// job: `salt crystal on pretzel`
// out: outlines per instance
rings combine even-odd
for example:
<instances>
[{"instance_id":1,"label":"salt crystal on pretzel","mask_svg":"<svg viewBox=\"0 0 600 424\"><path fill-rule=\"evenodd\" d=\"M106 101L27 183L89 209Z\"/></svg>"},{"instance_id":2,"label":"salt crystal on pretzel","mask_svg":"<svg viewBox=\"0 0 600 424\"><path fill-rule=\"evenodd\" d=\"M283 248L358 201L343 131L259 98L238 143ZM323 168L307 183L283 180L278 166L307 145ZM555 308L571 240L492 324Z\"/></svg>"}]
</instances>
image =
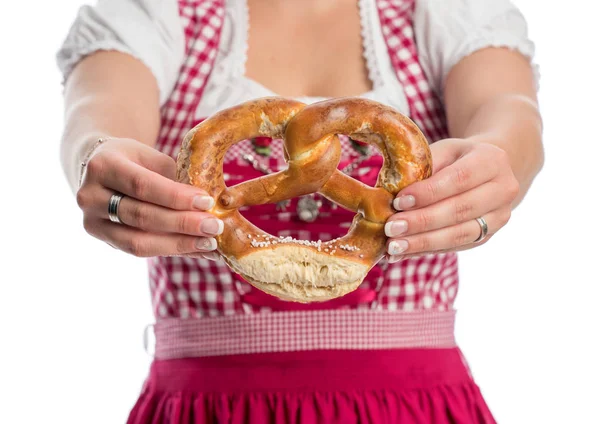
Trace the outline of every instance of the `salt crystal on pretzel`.
<instances>
[{"instance_id":1,"label":"salt crystal on pretzel","mask_svg":"<svg viewBox=\"0 0 600 424\"><path fill-rule=\"evenodd\" d=\"M431 156L427 141L419 129L410 119L389 107L373 101L359 98L342 98L323 101L309 105L290 99L271 97L247 102L220 112L200 123L185 136L178 158L178 181L193 185L204 190L216 200L212 213L224 221L224 231L217 239L218 249L227 264L251 284L265 292L285 300L304 302L325 301L342 296L356 289L373 266L384 257L387 238L384 233L385 222L393 214L392 201L400 190L416 181L427 178L431 175ZM288 237L275 238L250 223L237 211L241 207L278 202L316 192L320 193L337 204L357 213L346 237L322 243L298 240ZM287 169L230 187L226 187L223 176L223 159L228 149L237 142L261 136L283 139ZM342 153L338 133L378 147L384 159L375 187L370 187L336 170Z\"/></svg>"}]
</instances>

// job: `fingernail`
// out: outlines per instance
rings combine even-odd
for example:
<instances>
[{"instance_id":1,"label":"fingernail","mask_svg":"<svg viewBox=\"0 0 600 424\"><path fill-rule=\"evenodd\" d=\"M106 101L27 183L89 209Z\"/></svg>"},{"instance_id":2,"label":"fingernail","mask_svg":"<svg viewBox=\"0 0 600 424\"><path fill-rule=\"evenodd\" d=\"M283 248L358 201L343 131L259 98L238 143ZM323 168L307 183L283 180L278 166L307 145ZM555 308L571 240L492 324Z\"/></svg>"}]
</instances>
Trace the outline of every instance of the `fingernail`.
<instances>
[{"instance_id":1,"label":"fingernail","mask_svg":"<svg viewBox=\"0 0 600 424\"><path fill-rule=\"evenodd\" d=\"M391 242L390 242L388 246L388 254L392 256L401 254L403 252L408 249L408 242L405 240L395 240Z\"/></svg>"},{"instance_id":2,"label":"fingernail","mask_svg":"<svg viewBox=\"0 0 600 424\"><path fill-rule=\"evenodd\" d=\"M400 235L405 233L408 229L408 225L407 221L403 220L393 220L395 221L390 221L386 223L384 228L386 236L391 237L396 237Z\"/></svg>"},{"instance_id":3,"label":"fingernail","mask_svg":"<svg viewBox=\"0 0 600 424\"><path fill-rule=\"evenodd\" d=\"M222 260L222 258L220 254L216 252L208 252L201 255L208 260L218 262Z\"/></svg>"},{"instance_id":4,"label":"fingernail","mask_svg":"<svg viewBox=\"0 0 600 424\"><path fill-rule=\"evenodd\" d=\"M193 206L198 209L203 210L209 210L213 208L215 204L215 202L213 198L209 196L195 196L193 200Z\"/></svg>"},{"instance_id":5,"label":"fingernail","mask_svg":"<svg viewBox=\"0 0 600 424\"><path fill-rule=\"evenodd\" d=\"M214 218L204 219L201 223L200 228L201 232L208 235L219 235L223 232L224 228L224 223L220 219Z\"/></svg>"},{"instance_id":6,"label":"fingernail","mask_svg":"<svg viewBox=\"0 0 600 424\"><path fill-rule=\"evenodd\" d=\"M388 259L388 263L395 263L401 260L402 258L399 256L390 256Z\"/></svg>"},{"instance_id":7,"label":"fingernail","mask_svg":"<svg viewBox=\"0 0 600 424\"><path fill-rule=\"evenodd\" d=\"M393 206L396 210L401 211L415 206L416 202L414 196L410 195L404 195L406 196L401 196L393 200Z\"/></svg>"},{"instance_id":8,"label":"fingernail","mask_svg":"<svg viewBox=\"0 0 600 424\"><path fill-rule=\"evenodd\" d=\"M216 249L217 247L217 243L215 239L213 238L199 238L196 242L196 247L198 250L207 251L212 251Z\"/></svg>"}]
</instances>

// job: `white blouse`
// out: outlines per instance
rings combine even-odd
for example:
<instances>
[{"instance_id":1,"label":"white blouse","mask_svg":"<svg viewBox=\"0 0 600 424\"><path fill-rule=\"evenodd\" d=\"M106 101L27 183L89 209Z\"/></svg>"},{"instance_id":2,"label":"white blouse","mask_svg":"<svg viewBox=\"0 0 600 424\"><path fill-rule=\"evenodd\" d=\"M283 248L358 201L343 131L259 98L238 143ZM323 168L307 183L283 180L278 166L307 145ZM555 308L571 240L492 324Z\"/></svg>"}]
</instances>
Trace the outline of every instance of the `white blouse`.
<instances>
[{"instance_id":1,"label":"white blouse","mask_svg":"<svg viewBox=\"0 0 600 424\"><path fill-rule=\"evenodd\" d=\"M80 59L98 50L115 50L130 54L146 64L157 80L162 105L167 100L176 83L181 65L184 59L185 38L176 0L99 0L96 6L83 6L57 56L57 61L65 80ZM479 49L491 46L512 48L532 60L534 53L534 44L528 37L526 21L518 9L508 0L415 0L414 30L421 64L430 83L441 95L446 76L458 61ZM276 95L266 87L246 77L245 72L248 26L248 8L245 0L226 0L225 18L217 58L196 113L197 118L207 117L220 110L257 97ZM408 106L403 89L394 72L382 33L375 0L358 0L361 21L364 55L373 89L362 96L391 106L408 115ZM308 103L324 99L314 97L302 97L298 99Z\"/></svg>"}]
</instances>

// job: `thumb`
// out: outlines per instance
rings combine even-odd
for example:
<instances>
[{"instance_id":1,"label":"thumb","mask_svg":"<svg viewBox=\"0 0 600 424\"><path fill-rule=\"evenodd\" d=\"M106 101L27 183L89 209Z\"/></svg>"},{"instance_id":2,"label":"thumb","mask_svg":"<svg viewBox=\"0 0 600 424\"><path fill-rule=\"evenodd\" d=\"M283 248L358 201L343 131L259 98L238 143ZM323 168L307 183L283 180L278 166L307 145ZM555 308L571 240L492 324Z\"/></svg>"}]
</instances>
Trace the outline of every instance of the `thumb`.
<instances>
[{"instance_id":1,"label":"thumb","mask_svg":"<svg viewBox=\"0 0 600 424\"><path fill-rule=\"evenodd\" d=\"M149 146L144 146L144 148L139 151L138 159L140 165L171 180L175 181L177 169L176 161L172 157L161 152Z\"/></svg>"},{"instance_id":2,"label":"thumb","mask_svg":"<svg viewBox=\"0 0 600 424\"><path fill-rule=\"evenodd\" d=\"M432 173L435 174L457 161L462 156L464 152L462 140L453 138L436 141L430 145L430 148L432 156L433 166Z\"/></svg>"}]
</instances>

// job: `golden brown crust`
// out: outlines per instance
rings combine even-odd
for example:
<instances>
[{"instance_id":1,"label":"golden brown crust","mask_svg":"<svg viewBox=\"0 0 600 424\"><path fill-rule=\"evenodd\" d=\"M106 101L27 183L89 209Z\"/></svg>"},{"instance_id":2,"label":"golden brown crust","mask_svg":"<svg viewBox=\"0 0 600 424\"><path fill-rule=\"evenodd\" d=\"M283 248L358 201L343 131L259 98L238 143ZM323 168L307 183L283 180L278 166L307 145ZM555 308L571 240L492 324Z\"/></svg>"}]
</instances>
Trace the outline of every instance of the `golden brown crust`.
<instances>
[{"instance_id":1,"label":"golden brown crust","mask_svg":"<svg viewBox=\"0 0 600 424\"><path fill-rule=\"evenodd\" d=\"M217 200L211 212L223 220L225 227L223 234L217 237L218 249L230 267L261 290L284 299L304 302L328 300L345 294L357 288L367 273L384 256L386 240L383 228L386 220L394 213L391 203L396 194L411 183L429 177L431 173L431 157L426 138L410 119L390 108L370 100L351 98L328 100L307 106L299 102L281 98L263 98L221 111L198 125L186 135L178 159L178 180L202 188ZM318 191L340 205L358 213L346 237L325 244L315 241L311 243L272 237L249 222L237 211L239 207L278 202ZM228 188L223 181L223 156L234 143L258 136L284 139L288 169ZM369 187L336 170L342 151L337 134L345 134L374 145L381 151L384 161L376 186ZM271 274L256 270L270 267L279 254L289 263Z\"/></svg>"}]
</instances>

